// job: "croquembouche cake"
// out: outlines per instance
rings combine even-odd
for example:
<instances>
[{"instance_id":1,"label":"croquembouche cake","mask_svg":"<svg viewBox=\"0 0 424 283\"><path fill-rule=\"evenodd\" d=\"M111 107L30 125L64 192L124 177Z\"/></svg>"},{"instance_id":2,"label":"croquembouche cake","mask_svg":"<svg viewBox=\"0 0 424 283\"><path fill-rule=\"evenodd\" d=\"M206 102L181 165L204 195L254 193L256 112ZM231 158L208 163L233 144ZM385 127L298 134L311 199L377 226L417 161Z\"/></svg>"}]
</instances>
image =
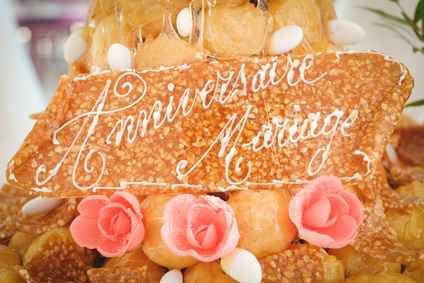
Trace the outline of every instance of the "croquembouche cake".
<instances>
[{"instance_id":1,"label":"croquembouche cake","mask_svg":"<svg viewBox=\"0 0 424 283\"><path fill-rule=\"evenodd\" d=\"M380 52L348 50L345 46L362 40L366 33L357 24L337 19L331 0L166 0L91 0L86 25L70 35L65 47L65 57L70 67L70 74L62 76L54 96L44 112L32 115L37 121L19 150L9 163L6 174L9 183L4 185L0 194L0 277L6 282L343 282L419 282L424 276L423 160L419 147L424 130L401 113L411 93L414 81L405 65Z\"/></svg>"}]
</instances>

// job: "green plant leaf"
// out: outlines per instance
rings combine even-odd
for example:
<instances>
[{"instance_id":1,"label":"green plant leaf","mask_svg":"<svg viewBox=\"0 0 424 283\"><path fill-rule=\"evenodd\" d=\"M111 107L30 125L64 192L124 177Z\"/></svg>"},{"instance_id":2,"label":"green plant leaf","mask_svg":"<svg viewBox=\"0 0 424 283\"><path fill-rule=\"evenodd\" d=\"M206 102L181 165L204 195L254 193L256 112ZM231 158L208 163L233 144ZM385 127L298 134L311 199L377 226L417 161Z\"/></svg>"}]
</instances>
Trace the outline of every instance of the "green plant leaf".
<instances>
[{"instance_id":1,"label":"green plant leaf","mask_svg":"<svg viewBox=\"0 0 424 283\"><path fill-rule=\"evenodd\" d=\"M405 107L409 107L420 106L424 105L424 99L416 101L406 104Z\"/></svg>"},{"instance_id":2,"label":"green plant leaf","mask_svg":"<svg viewBox=\"0 0 424 283\"><path fill-rule=\"evenodd\" d=\"M420 19L423 20L423 24L424 22L424 0L420 0L417 5L415 11L414 18L413 20L416 25ZM423 32L424 30L424 24L423 26Z\"/></svg>"},{"instance_id":3,"label":"green plant leaf","mask_svg":"<svg viewBox=\"0 0 424 283\"><path fill-rule=\"evenodd\" d=\"M407 41L412 48L413 53L422 52L424 51L424 49L414 46L410 41Z\"/></svg>"},{"instance_id":4,"label":"green plant leaf","mask_svg":"<svg viewBox=\"0 0 424 283\"><path fill-rule=\"evenodd\" d=\"M404 19L408 24L410 26L411 26L414 33L417 37L420 41L421 40L421 36L420 31L418 27L414 28L415 22L414 24L413 20L408 17L408 15L407 15L403 12L402 11L402 15Z\"/></svg>"},{"instance_id":5,"label":"green plant leaf","mask_svg":"<svg viewBox=\"0 0 424 283\"><path fill-rule=\"evenodd\" d=\"M419 52L423 54L424 56L424 48L421 48L413 47L413 52L416 53L414 52Z\"/></svg>"},{"instance_id":6,"label":"green plant leaf","mask_svg":"<svg viewBox=\"0 0 424 283\"><path fill-rule=\"evenodd\" d=\"M423 34L424 36L424 18L423 18L421 23L422 25L421 30L421 34Z\"/></svg>"},{"instance_id":7,"label":"green plant leaf","mask_svg":"<svg viewBox=\"0 0 424 283\"><path fill-rule=\"evenodd\" d=\"M423 18L422 23L421 33L424 35L424 20Z\"/></svg>"},{"instance_id":8,"label":"green plant leaf","mask_svg":"<svg viewBox=\"0 0 424 283\"><path fill-rule=\"evenodd\" d=\"M406 20L395 16L387 13L383 11L376 9L369 8L367 7L363 7L363 8L380 16L386 19L390 20L395 21L402 24L409 25L409 22ZM391 1L393 0L389 0Z\"/></svg>"},{"instance_id":9,"label":"green plant leaf","mask_svg":"<svg viewBox=\"0 0 424 283\"><path fill-rule=\"evenodd\" d=\"M416 53L418 52L423 54L424 56L424 48L418 48L413 46L412 49L413 47L413 52Z\"/></svg>"},{"instance_id":10,"label":"green plant leaf","mask_svg":"<svg viewBox=\"0 0 424 283\"><path fill-rule=\"evenodd\" d=\"M415 44L406 37L401 34L400 30L404 27L408 27L419 40L424 44L424 0L417 0L417 4L413 18L407 15L405 11L400 4L398 0L389 0L387 1L396 3L401 13L402 17L394 16L396 15L389 14L381 10L365 7L361 7L389 21L392 29L411 46L414 53L419 52L424 54L424 48L415 46Z\"/></svg>"}]
</instances>

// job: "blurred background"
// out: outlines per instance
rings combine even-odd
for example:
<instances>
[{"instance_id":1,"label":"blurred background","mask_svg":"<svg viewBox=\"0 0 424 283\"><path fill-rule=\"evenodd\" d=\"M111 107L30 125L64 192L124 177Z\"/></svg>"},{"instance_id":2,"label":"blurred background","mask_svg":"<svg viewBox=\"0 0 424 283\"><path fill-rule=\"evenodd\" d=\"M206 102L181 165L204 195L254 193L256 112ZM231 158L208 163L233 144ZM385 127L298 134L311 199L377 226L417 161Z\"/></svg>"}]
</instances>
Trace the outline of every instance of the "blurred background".
<instances>
[{"instance_id":1,"label":"blurred background","mask_svg":"<svg viewBox=\"0 0 424 283\"><path fill-rule=\"evenodd\" d=\"M6 182L5 171L10 158L15 154L24 139L33 126L34 121L29 119L29 115L43 111L47 105L48 101L53 95L58 83L60 75L68 73L68 67L64 59L63 51L65 42L71 31L77 28L85 23L88 7L88 0L0 0L0 186Z\"/></svg>"},{"instance_id":2,"label":"blurred background","mask_svg":"<svg viewBox=\"0 0 424 283\"><path fill-rule=\"evenodd\" d=\"M64 74L68 72L68 67L64 59L64 45L70 33L85 24L89 0L9 0L10 2L10 11L16 19L18 26L15 31L16 40L24 47L25 51L29 54L38 78L41 84L44 95L48 97L52 96L56 88L59 74Z\"/></svg>"},{"instance_id":3,"label":"blurred background","mask_svg":"<svg viewBox=\"0 0 424 283\"><path fill-rule=\"evenodd\" d=\"M0 0L0 187L6 180L4 172L8 162L19 148L23 140L34 124L29 118L30 114L42 112L53 95L61 75L68 73L68 67L64 59L63 52L65 42L70 33L85 23L89 0ZM367 36L363 42L349 48L359 50L370 49L379 51L387 54L406 65L415 79L416 84L410 101L424 99L424 55L420 53L413 53L411 46L392 29L387 27L387 23L375 14L365 10L361 7L376 8L400 16L400 12L395 4L388 0L334 0L335 7L339 18L352 21L360 25L365 29ZM424 106L404 110L421 124L424 120ZM412 15L418 0L400 0L401 4L408 13Z\"/></svg>"}]
</instances>

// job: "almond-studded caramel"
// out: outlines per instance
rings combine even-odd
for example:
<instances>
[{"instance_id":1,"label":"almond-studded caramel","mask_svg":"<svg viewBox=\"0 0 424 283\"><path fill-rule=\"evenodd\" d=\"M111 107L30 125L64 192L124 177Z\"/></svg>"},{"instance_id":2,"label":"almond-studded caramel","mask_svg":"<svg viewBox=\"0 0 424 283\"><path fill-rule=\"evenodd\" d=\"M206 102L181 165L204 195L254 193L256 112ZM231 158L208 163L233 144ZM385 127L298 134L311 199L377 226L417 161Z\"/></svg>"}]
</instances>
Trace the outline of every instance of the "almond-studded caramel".
<instances>
[{"instance_id":1,"label":"almond-studded caramel","mask_svg":"<svg viewBox=\"0 0 424 283\"><path fill-rule=\"evenodd\" d=\"M108 72L81 77L64 76L52 101L8 166L7 179L14 185L52 197L84 196L95 193L110 194L115 190L125 189L138 195L179 191L195 193L250 188L299 187L320 176L336 175L346 183L355 183L372 179L394 126L412 89L413 81L405 66L381 54L370 52L350 52L310 56L266 58L193 64L195 65L149 71Z\"/></svg>"},{"instance_id":2,"label":"almond-studded caramel","mask_svg":"<svg viewBox=\"0 0 424 283\"><path fill-rule=\"evenodd\" d=\"M352 242L352 246L357 250L366 253L372 257L393 262L413 262L419 260L424 259L424 250L413 250L406 247L399 241L394 232L387 223L384 206L381 200L377 198L377 200L366 203L364 207L365 220L359 229L357 238Z\"/></svg>"},{"instance_id":3,"label":"almond-studded caramel","mask_svg":"<svg viewBox=\"0 0 424 283\"><path fill-rule=\"evenodd\" d=\"M95 252L79 246L74 241L68 228L59 228L46 232L34 240L28 250L23 260L23 266L15 266L14 268L26 282L88 282L88 277L87 272L94 264L94 260L96 256Z\"/></svg>"},{"instance_id":4,"label":"almond-studded caramel","mask_svg":"<svg viewBox=\"0 0 424 283\"><path fill-rule=\"evenodd\" d=\"M312 245L307 243L308 244L297 244L291 245L289 249L279 253L269 255L259 260L262 270L263 276L261 282L339 282L344 279L343 268L342 263L326 253L324 249Z\"/></svg>"},{"instance_id":5,"label":"almond-studded caramel","mask_svg":"<svg viewBox=\"0 0 424 283\"><path fill-rule=\"evenodd\" d=\"M0 192L0 241L2 242L6 240L13 235L15 231L15 227L7 225L7 218L13 217L17 215L21 215L21 220L27 220L28 216L22 215L21 210L22 207L31 197L28 192L23 191L9 185L4 185Z\"/></svg>"},{"instance_id":6,"label":"almond-studded caramel","mask_svg":"<svg viewBox=\"0 0 424 283\"><path fill-rule=\"evenodd\" d=\"M50 230L68 225L75 217L77 209L77 200L73 198L65 199L52 211L32 216L24 214L22 210L23 205L36 196L27 191L23 191L17 188L6 184L2 188L0 195L0 240L6 240L17 231L37 235L41 234Z\"/></svg>"}]
</instances>

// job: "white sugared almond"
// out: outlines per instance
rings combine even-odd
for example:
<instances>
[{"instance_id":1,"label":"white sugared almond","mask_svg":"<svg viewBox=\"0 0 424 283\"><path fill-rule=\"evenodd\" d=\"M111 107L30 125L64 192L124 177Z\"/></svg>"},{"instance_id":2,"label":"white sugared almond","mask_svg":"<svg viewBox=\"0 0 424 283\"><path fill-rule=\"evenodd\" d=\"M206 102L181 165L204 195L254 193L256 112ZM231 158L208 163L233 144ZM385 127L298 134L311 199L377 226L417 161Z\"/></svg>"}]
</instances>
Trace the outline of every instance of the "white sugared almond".
<instances>
[{"instance_id":1,"label":"white sugared almond","mask_svg":"<svg viewBox=\"0 0 424 283\"><path fill-rule=\"evenodd\" d=\"M365 39L366 34L364 29L356 23L344 20L333 20L329 22L329 37L331 42L338 45L350 45L357 44L361 42Z\"/></svg>"},{"instance_id":2,"label":"white sugared almond","mask_svg":"<svg viewBox=\"0 0 424 283\"><path fill-rule=\"evenodd\" d=\"M386 151L390 159L393 163L397 163L398 159L397 154L393 146L394 145L388 144L387 143L386 150Z\"/></svg>"},{"instance_id":3,"label":"white sugared almond","mask_svg":"<svg viewBox=\"0 0 424 283\"><path fill-rule=\"evenodd\" d=\"M174 269L173 269L164 274L165 275L161 278L160 283L182 283L183 281L183 276L180 270Z\"/></svg>"},{"instance_id":4,"label":"white sugared almond","mask_svg":"<svg viewBox=\"0 0 424 283\"><path fill-rule=\"evenodd\" d=\"M302 29L298 26L294 25L290 25L282 28L274 32L270 37L267 44L267 51L268 55L279 55L290 51L298 46L302 40L304 35Z\"/></svg>"},{"instance_id":5,"label":"white sugared almond","mask_svg":"<svg viewBox=\"0 0 424 283\"><path fill-rule=\"evenodd\" d=\"M64 55L65 59L68 64L71 64L75 62L83 56L87 50L87 43L81 35L76 31L75 30L68 38L65 44L64 49Z\"/></svg>"},{"instance_id":6,"label":"white sugared almond","mask_svg":"<svg viewBox=\"0 0 424 283\"><path fill-rule=\"evenodd\" d=\"M121 44L117 43L116 43L112 45L111 46L108 51L108 62L110 67L112 71L119 71L123 69L126 69L131 68L131 53L129 49L125 46Z\"/></svg>"},{"instance_id":7,"label":"white sugared almond","mask_svg":"<svg viewBox=\"0 0 424 283\"><path fill-rule=\"evenodd\" d=\"M245 283L259 283L262 278L262 270L260 264L257 259L253 254L246 250L241 248L235 248L231 253L221 258L221 268L230 276L237 281Z\"/></svg>"},{"instance_id":8,"label":"white sugared almond","mask_svg":"<svg viewBox=\"0 0 424 283\"><path fill-rule=\"evenodd\" d=\"M192 28L192 20L190 10L189 8L183 8L179 13L177 17L176 23L178 32L182 37L188 37Z\"/></svg>"},{"instance_id":9,"label":"white sugared almond","mask_svg":"<svg viewBox=\"0 0 424 283\"><path fill-rule=\"evenodd\" d=\"M28 215L38 215L50 212L54 209L60 204L61 200L62 199L52 198L42 198L40 195L24 204L21 210L23 214Z\"/></svg>"}]
</instances>

